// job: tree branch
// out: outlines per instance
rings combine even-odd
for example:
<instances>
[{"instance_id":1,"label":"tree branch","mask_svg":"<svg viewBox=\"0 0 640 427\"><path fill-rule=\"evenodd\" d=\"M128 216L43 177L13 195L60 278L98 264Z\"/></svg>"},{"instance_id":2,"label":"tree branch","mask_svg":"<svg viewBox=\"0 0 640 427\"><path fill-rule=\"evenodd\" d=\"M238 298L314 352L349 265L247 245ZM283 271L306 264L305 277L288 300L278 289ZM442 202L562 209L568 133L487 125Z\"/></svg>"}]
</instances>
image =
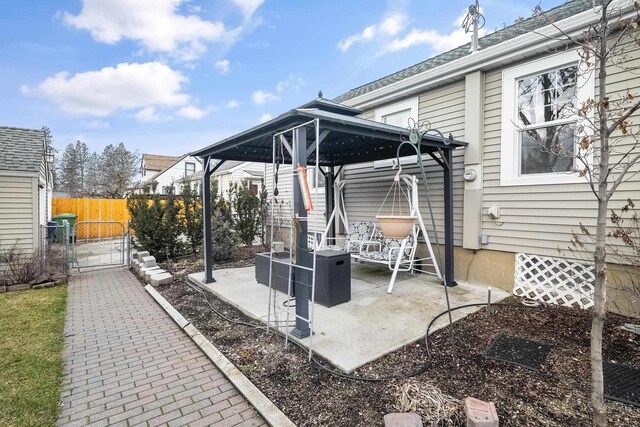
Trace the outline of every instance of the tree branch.
<instances>
[{"instance_id":1,"label":"tree branch","mask_svg":"<svg viewBox=\"0 0 640 427\"><path fill-rule=\"evenodd\" d=\"M640 160L640 153L638 153L630 159L629 162L625 165L617 176L614 180L611 187L607 193L607 199L611 198L614 193L623 180L624 177L630 168L636 163Z\"/></svg>"},{"instance_id":2,"label":"tree branch","mask_svg":"<svg viewBox=\"0 0 640 427\"><path fill-rule=\"evenodd\" d=\"M606 136L609 137L623 122L633 114L640 109L640 98L636 103L617 119L611 125L607 130Z\"/></svg>"}]
</instances>

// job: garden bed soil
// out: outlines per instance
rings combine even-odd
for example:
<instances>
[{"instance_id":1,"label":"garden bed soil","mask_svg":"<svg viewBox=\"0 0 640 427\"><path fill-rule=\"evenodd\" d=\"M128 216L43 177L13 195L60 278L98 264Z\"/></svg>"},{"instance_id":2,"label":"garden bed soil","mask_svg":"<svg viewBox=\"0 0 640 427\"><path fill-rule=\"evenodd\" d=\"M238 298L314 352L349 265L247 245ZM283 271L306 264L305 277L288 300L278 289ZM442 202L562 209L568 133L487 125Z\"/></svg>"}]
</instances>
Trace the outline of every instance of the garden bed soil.
<instances>
[{"instance_id":1,"label":"garden bed soil","mask_svg":"<svg viewBox=\"0 0 640 427\"><path fill-rule=\"evenodd\" d=\"M370 426L383 425L383 414L400 410L397 390L409 381L434 384L447 394L461 400L468 396L495 402L501 426L591 426L589 346L590 312L563 308L533 309L495 305L491 316L481 310L455 323L458 369L453 369L449 330L445 328L431 335L432 358L428 370L411 380L401 379L378 382L355 381L332 374L307 361L308 353L293 345L285 351L282 337L231 323L214 314L201 294L187 286L183 279L170 285L158 287L158 291L217 347L269 398L298 426ZM553 345L553 349L539 372L485 358L483 354L494 337L499 334L521 337ZM377 377L397 376L417 371L429 361L423 342L418 342L400 349L355 371L354 376ZM618 328L625 322L637 324L637 320L610 314L607 318L603 343L605 359L640 367L640 336ZM610 426L640 426L640 408L610 401L606 402ZM210 294L209 299L214 308L229 318L256 323ZM464 418L459 410L455 419L437 424L450 426L461 425ZM425 425L433 425L426 418Z\"/></svg>"}]
</instances>

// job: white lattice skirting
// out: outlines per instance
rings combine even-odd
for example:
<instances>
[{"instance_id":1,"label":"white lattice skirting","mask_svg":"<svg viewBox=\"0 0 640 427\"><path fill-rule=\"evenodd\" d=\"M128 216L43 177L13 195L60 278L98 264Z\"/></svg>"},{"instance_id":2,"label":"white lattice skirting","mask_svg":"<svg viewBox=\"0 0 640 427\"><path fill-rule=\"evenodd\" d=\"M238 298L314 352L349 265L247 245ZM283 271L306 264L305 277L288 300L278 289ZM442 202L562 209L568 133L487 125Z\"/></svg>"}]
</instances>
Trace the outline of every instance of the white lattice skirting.
<instances>
[{"instance_id":1,"label":"white lattice skirting","mask_svg":"<svg viewBox=\"0 0 640 427\"><path fill-rule=\"evenodd\" d=\"M514 295L547 303L581 308L586 309L593 306L594 282L595 278L594 267L574 260L518 253L516 255Z\"/></svg>"}]
</instances>

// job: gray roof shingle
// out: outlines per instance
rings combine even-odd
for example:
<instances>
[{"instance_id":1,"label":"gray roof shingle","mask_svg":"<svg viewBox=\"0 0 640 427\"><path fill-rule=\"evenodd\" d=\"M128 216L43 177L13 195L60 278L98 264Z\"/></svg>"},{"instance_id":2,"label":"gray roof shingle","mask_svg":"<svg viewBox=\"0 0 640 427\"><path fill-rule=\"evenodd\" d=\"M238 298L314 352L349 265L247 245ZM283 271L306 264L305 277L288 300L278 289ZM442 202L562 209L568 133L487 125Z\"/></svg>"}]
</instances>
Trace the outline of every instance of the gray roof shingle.
<instances>
[{"instance_id":1,"label":"gray roof shingle","mask_svg":"<svg viewBox=\"0 0 640 427\"><path fill-rule=\"evenodd\" d=\"M0 126L0 170L24 172L35 173L39 172L44 153L44 146L45 134L43 130L39 130L9 127Z\"/></svg>"},{"instance_id":2,"label":"gray roof shingle","mask_svg":"<svg viewBox=\"0 0 640 427\"><path fill-rule=\"evenodd\" d=\"M594 6L591 0L573 0L544 12L545 16L538 16L527 19L520 23L509 26L480 38L478 43L481 50L501 43L523 34L549 25L549 21L554 22L564 19L585 11ZM337 97L333 100L340 103L421 73L469 55L470 43L461 46L384 77L351 90Z\"/></svg>"}]
</instances>

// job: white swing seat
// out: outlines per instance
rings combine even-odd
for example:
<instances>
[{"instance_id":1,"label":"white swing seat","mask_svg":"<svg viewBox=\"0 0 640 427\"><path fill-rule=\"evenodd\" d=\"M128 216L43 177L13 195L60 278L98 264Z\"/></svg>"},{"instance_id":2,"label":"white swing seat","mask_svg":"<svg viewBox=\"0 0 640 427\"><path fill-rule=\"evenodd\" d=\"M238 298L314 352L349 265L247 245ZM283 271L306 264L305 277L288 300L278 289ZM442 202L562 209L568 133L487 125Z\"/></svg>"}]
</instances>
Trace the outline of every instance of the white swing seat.
<instances>
[{"instance_id":1,"label":"white swing seat","mask_svg":"<svg viewBox=\"0 0 640 427\"><path fill-rule=\"evenodd\" d=\"M398 271L409 271L413 269L417 243L418 227L414 224L411 234L405 239L397 239L386 238L382 236L375 242L368 242L368 244L363 246L361 251L353 257L359 262L386 265L392 272L395 268L399 255L401 256L400 263ZM403 240L405 241L404 249L400 255L400 252Z\"/></svg>"},{"instance_id":2,"label":"white swing seat","mask_svg":"<svg viewBox=\"0 0 640 427\"><path fill-rule=\"evenodd\" d=\"M374 222L355 222L349 225L349 230L346 236L345 236L343 245L326 245L327 241L332 241L336 243L337 238L325 238L324 244L319 248L323 250L333 250L337 251L348 252L351 254L358 254L362 251L364 246L377 242L373 242L376 231L376 226Z\"/></svg>"}]
</instances>

